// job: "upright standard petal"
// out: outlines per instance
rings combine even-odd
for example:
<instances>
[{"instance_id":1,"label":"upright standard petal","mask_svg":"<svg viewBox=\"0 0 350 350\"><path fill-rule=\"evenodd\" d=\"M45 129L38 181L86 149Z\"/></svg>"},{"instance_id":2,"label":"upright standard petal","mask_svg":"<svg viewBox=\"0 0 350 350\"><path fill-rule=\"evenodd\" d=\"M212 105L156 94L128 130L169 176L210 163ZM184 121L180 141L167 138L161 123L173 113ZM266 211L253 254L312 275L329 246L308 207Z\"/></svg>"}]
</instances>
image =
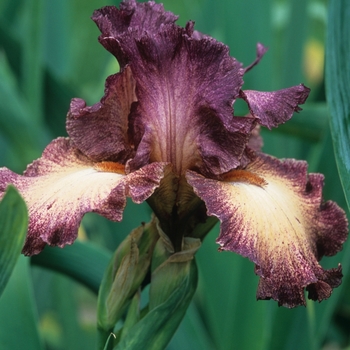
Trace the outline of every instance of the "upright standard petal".
<instances>
[{"instance_id":1,"label":"upright standard petal","mask_svg":"<svg viewBox=\"0 0 350 350\"><path fill-rule=\"evenodd\" d=\"M86 106L85 101L76 98L72 100L67 117L66 128L72 142L77 148L94 161L98 161L107 160L124 163L133 155L133 149L128 137L128 119L132 103L137 101L135 93L135 81L132 76L130 68L126 67L123 72L108 77L106 81L105 94L101 101L90 107Z\"/></svg>"},{"instance_id":2,"label":"upright standard petal","mask_svg":"<svg viewBox=\"0 0 350 350\"><path fill-rule=\"evenodd\" d=\"M242 65L229 55L228 47L207 36L197 33L192 22L188 23L185 29L174 24L177 17L165 11L161 6L151 2L139 4L132 1L126 1L121 4L121 8L106 7L94 12L93 18L102 32L99 40L107 49L115 55L123 68L128 64L136 82L136 94L138 101L131 110L129 128L136 151L135 157L129 164L133 170L150 162L163 161L172 163L176 174L183 174L188 169L199 169L203 173L222 173L238 166L245 150L250 131L255 125L255 119L239 118L233 117L232 104L238 96L243 83L242 76L244 72Z\"/></svg>"},{"instance_id":3,"label":"upright standard petal","mask_svg":"<svg viewBox=\"0 0 350 350\"><path fill-rule=\"evenodd\" d=\"M68 139L58 138L48 145L41 158L35 161L28 167L23 176L18 175L5 168L0 169L0 195L10 183L17 187L27 203L30 218L27 239L22 252L27 255L38 254L46 244L62 247L67 244L72 244L76 237L79 225L84 214L88 212L96 212L111 220L118 221L122 219L123 210L126 204L126 197L130 197L138 204L150 197L162 179L165 165L158 163L151 164L129 175L125 175L124 166L114 162L94 162L77 150Z\"/></svg>"},{"instance_id":4,"label":"upright standard petal","mask_svg":"<svg viewBox=\"0 0 350 350\"><path fill-rule=\"evenodd\" d=\"M264 92L249 90L241 91L240 97L247 102L251 115L257 118L260 124L269 128L275 127L285 122L291 118L294 112L297 112L301 110L298 104L304 104L311 90L302 84L289 88L271 92Z\"/></svg>"},{"instance_id":5,"label":"upright standard petal","mask_svg":"<svg viewBox=\"0 0 350 350\"><path fill-rule=\"evenodd\" d=\"M152 35L157 35L160 30L165 26L174 24L178 17L170 12L165 11L162 4L157 4L153 1L141 3L138 3L134 0L127 0L120 3L119 8L112 6L107 6L95 11L92 18L99 28L102 34L99 38L100 43L117 58L122 68L127 64L131 62L133 57L137 58L137 50L135 40L139 41L146 32Z\"/></svg>"},{"instance_id":6,"label":"upright standard petal","mask_svg":"<svg viewBox=\"0 0 350 350\"><path fill-rule=\"evenodd\" d=\"M199 196L206 203L208 214L218 217L222 224L220 235L217 241L223 250L234 251L252 260L256 265L256 272L260 277L257 299L276 299L280 305L291 307L305 304L304 287L309 291L309 298L320 301L329 297L333 289L341 283L341 267L325 271L317 262L325 255L333 255L340 250L347 236L347 220L344 212L333 202L322 202L323 175L317 174L306 175L307 166L305 162L290 160L282 161L262 154L243 170L234 170L222 177L220 181L205 178L193 172L189 172L187 176L189 182Z\"/></svg>"}]
</instances>

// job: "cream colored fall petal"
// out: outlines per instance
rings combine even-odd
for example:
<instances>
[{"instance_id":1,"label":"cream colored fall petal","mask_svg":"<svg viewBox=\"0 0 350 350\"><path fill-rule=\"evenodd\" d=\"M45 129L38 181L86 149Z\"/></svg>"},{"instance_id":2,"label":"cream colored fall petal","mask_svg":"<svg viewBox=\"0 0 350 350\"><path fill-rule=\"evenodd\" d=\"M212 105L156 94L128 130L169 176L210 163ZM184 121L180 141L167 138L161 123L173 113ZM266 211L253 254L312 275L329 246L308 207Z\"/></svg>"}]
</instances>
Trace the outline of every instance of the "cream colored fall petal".
<instances>
[{"instance_id":1,"label":"cream colored fall petal","mask_svg":"<svg viewBox=\"0 0 350 350\"><path fill-rule=\"evenodd\" d=\"M309 286L311 297L319 300L330 296L332 288L340 284L341 269L331 270L331 274L323 270L317 261L324 255L333 255L339 250L346 237L347 231L347 222L344 212L333 202L322 203L321 193L324 176L317 174L306 175L306 163L292 160L280 161L262 154L258 159L249 165L246 169L232 172L224 176L224 181L206 179L193 172L189 172L187 178L197 194L205 201L209 215L217 216L221 222L221 233L217 240L223 250L231 250L249 258L256 264L256 273L261 277L257 296L261 299L273 298L281 304L291 307L305 303L303 288Z\"/></svg>"},{"instance_id":2,"label":"cream colored fall petal","mask_svg":"<svg viewBox=\"0 0 350 350\"><path fill-rule=\"evenodd\" d=\"M95 212L115 221L121 220L127 197L131 197L134 202L140 203L149 197L159 185L160 181L163 176L164 164L154 163L146 166L130 174L125 174L123 165L111 162L93 162L74 147L68 139L60 138L53 141L45 150L42 157L29 166L23 176L18 175L5 168L0 169L0 179L3 184L13 184L18 188L28 207L29 215L29 225L27 239L23 251L27 256L39 253L46 244L55 245L62 247L67 244L71 244L75 240L80 222L86 212Z\"/></svg>"}]
</instances>

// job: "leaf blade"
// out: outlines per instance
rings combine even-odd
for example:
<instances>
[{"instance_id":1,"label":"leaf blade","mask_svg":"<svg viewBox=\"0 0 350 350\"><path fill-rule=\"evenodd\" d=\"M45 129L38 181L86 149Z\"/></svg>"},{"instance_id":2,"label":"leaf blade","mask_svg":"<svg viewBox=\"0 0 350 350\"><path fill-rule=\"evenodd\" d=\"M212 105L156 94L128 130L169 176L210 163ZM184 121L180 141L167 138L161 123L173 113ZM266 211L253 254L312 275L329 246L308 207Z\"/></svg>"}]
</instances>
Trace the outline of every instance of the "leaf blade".
<instances>
[{"instance_id":1,"label":"leaf blade","mask_svg":"<svg viewBox=\"0 0 350 350\"><path fill-rule=\"evenodd\" d=\"M11 186L9 186L0 204L0 295L2 294L14 268L21 252L26 234L28 222L28 217L26 205L15 188Z\"/></svg>"},{"instance_id":2,"label":"leaf blade","mask_svg":"<svg viewBox=\"0 0 350 350\"><path fill-rule=\"evenodd\" d=\"M0 329L0 349L7 349L44 350L44 348L38 332L38 318L36 310L33 292L31 283L29 265L29 259L21 255L0 301L0 313L2 322Z\"/></svg>"},{"instance_id":3,"label":"leaf blade","mask_svg":"<svg viewBox=\"0 0 350 350\"><path fill-rule=\"evenodd\" d=\"M343 0L332 0L329 5L329 14L327 34L326 61L326 93L328 102L330 107L331 117L330 124L338 169L348 205L350 204L350 177L348 176L350 172L350 150L349 146L350 140L350 101L348 97L350 94L350 64L349 60L350 52L350 25L348 20L350 13L350 2Z\"/></svg>"}]
</instances>

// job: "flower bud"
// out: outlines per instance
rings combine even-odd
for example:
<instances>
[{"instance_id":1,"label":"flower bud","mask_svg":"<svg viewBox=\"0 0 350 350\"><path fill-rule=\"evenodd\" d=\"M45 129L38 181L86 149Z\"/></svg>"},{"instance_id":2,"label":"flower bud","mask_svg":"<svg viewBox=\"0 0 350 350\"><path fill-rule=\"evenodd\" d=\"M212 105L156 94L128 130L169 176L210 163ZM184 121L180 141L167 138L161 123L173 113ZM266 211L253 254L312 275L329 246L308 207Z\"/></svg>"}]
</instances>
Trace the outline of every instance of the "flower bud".
<instances>
[{"instance_id":1,"label":"flower bud","mask_svg":"<svg viewBox=\"0 0 350 350\"><path fill-rule=\"evenodd\" d=\"M123 241L116 251L107 268L100 288L98 302L98 326L101 330L108 331L112 330L115 325L125 311L130 301L140 286L146 275L149 269L154 246L158 238L158 233L153 219L149 224L142 225L131 232L129 236Z\"/></svg>"}]
</instances>

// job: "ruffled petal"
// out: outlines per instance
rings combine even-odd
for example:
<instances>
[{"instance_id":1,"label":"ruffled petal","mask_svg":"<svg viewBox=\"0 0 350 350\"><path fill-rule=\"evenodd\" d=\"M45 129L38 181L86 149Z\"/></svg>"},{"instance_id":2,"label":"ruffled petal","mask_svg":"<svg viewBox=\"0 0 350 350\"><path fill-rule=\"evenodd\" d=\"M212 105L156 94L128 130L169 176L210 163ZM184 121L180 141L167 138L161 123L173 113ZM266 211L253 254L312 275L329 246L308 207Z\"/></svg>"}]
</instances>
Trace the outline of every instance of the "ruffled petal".
<instances>
[{"instance_id":1,"label":"ruffled petal","mask_svg":"<svg viewBox=\"0 0 350 350\"><path fill-rule=\"evenodd\" d=\"M166 161L173 164L175 173L183 175L186 169L198 169L203 173L218 174L237 167L244 152L250 133L256 122L254 118L250 119L233 117L232 104L239 94L243 82L242 77L244 70L241 64L229 55L229 50L227 46L195 31L193 23L189 22L185 29L175 25L176 16L164 11L163 7L152 2L144 3L136 3L132 1L126 1L121 4L121 8L106 7L95 12L93 18L101 30L100 42L116 56L122 67L129 64L136 82L136 94L139 102L133 106L130 117L129 132L136 150L136 155L129 165L131 169L136 169L150 162Z\"/></svg>"},{"instance_id":2,"label":"ruffled petal","mask_svg":"<svg viewBox=\"0 0 350 350\"><path fill-rule=\"evenodd\" d=\"M302 84L297 86L272 92L264 92L249 90L241 91L241 98L245 100L249 107L251 115L259 119L260 124L269 128L275 127L291 118L294 112L300 111L301 109L298 105L304 103L309 95L310 89Z\"/></svg>"},{"instance_id":3,"label":"ruffled petal","mask_svg":"<svg viewBox=\"0 0 350 350\"><path fill-rule=\"evenodd\" d=\"M122 68L127 64L131 62L134 56L136 58L139 53L135 43L135 38L138 42L146 31L150 35L156 35L165 26L174 24L178 17L170 12L165 11L163 5L150 2L139 3L134 0L120 2L119 8L112 6L107 6L93 12L92 18L99 28L102 34L99 38L100 43L117 58Z\"/></svg>"},{"instance_id":4,"label":"ruffled petal","mask_svg":"<svg viewBox=\"0 0 350 350\"><path fill-rule=\"evenodd\" d=\"M123 210L126 204L126 197L131 197L134 202L140 203L150 197L161 181L165 168L165 164L155 163L151 164L133 173L126 175L124 171L124 166L118 163L110 162L93 162L74 147L69 139L59 138L48 145L41 158L33 162L27 169L23 176L18 175L5 168L0 169L0 195L10 183L17 187L27 203L30 218L27 239L22 252L27 255L38 254L46 244L62 247L67 244L72 244L76 238L79 225L84 214L88 212L95 212L111 220L118 221L122 219Z\"/></svg>"},{"instance_id":5,"label":"ruffled petal","mask_svg":"<svg viewBox=\"0 0 350 350\"><path fill-rule=\"evenodd\" d=\"M188 172L187 177L196 192L206 203L208 214L218 217L221 222L221 231L217 241L223 250L234 251L252 260L256 265L256 272L260 277L257 299L276 299L280 305L291 307L305 304L304 287L309 291L309 298L320 301L329 297L333 289L341 283L341 267L325 271L318 262L323 255L333 255L340 250L347 236L347 221L344 211L333 202L322 202L323 175L319 174L307 174L307 163L293 160L280 161L266 155L260 155L244 170L235 170L222 177L221 181L207 179L193 172Z\"/></svg>"},{"instance_id":6,"label":"ruffled petal","mask_svg":"<svg viewBox=\"0 0 350 350\"><path fill-rule=\"evenodd\" d=\"M83 100L76 98L72 100L68 114L66 126L68 134L76 147L86 155L95 161L109 160L123 163L132 156L133 150L128 138L128 119L132 103L137 101L135 93L135 81L132 76L131 69L127 66L123 72L110 76L106 82L105 95L100 102L88 108Z\"/></svg>"}]
</instances>

